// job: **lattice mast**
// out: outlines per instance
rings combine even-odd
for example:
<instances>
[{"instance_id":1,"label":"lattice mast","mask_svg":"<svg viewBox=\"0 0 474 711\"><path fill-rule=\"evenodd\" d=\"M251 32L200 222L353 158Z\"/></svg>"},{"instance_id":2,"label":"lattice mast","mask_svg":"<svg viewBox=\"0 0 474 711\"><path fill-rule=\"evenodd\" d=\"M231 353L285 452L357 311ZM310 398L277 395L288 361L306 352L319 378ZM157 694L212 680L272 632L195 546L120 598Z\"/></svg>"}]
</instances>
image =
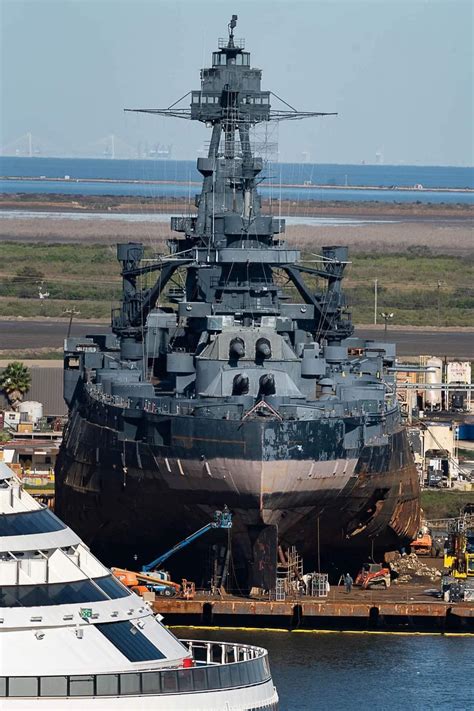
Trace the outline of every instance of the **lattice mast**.
<instances>
[{"instance_id":1,"label":"lattice mast","mask_svg":"<svg viewBox=\"0 0 474 711\"><path fill-rule=\"evenodd\" d=\"M190 92L166 109L129 109L125 110L199 121L213 128L207 158L198 158L197 168L204 177L201 196L197 199L198 215L196 220L174 220L172 228L209 245L214 241L214 219L217 212L235 212L250 220L260 213L260 204L256 189L256 177L262 169L262 161L252 155L250 136L251 127L263 122L299 119L336 114L298 111L269 91L263 91L261 87L262 70L250 67L250 53L245 51L245 40L235 38L234 32L237 22L237 15L233 15L228 27L228 37L219 39L218 50L212 53L212 67L201 69L201 90ZM281 109L271 109L271 95L287 108ZM191 97L190 107L185 108L178 107L190 93Z\"/></svg>"}]
</instances>

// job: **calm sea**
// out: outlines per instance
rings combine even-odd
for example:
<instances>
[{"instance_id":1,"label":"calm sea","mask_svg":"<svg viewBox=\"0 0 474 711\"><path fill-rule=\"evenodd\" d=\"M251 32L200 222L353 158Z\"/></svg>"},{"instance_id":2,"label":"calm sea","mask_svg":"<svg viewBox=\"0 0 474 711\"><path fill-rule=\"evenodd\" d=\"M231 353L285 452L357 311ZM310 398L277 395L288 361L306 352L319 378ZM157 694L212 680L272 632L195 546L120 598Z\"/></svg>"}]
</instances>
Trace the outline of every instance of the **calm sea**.
<instances>
[{"instance_id":1,"label":"calm sea","mask_svg":"<svg viewBox=\"0 0 474 711\"><path fill-rule=\"evenodd\" d=\"M474 189L474 169L467 167L352 165L274 164L267 167L264 172L266 179L259 188L263 195L298 200L374 200L388 202L419 202L474 203L474 194L461 192L465 188ZM6 193L30 192L98 195L121 195L193 197L200 188L190 182L202 182L194 161L158 160L119 160L101 159L0 157L0 175L12 177L36 177L42 180L1 180L1 190ZM384 187L389 190L353 190L357 186ZM422 184L423 190L397 191L396 187L411 187ZM280 188L275 184L280 182L286 185L306 186L303 188ZM446 188L456 192L432 192L429 188ZM103 179L126 181L121 183L106 183L94 182ZM163 181L160 185L142 184L146 180ZM69 177L68 181L57 182L53 179ZM322 189L316 185L330 186ZM341 185L345 189L334 189ZM78 179L86 181L77 183Z\"/></svg>"},{"instance_id":2,"label":"calm sea","mask_svg":"<svg viewBox=\"0 0 474 711\"><path fill-rule=\"evenodd\" d=\"M474 708L474 689L473 682L474 638L447 636L412 636L335 633L297 633L223 630L215 631L181 628L172 631L182 638L215 639L255 644L269 649L273 679L280 695L281 711L348 711L369 709L375 711L466 711Z\"/></svg>"}]
</instances>

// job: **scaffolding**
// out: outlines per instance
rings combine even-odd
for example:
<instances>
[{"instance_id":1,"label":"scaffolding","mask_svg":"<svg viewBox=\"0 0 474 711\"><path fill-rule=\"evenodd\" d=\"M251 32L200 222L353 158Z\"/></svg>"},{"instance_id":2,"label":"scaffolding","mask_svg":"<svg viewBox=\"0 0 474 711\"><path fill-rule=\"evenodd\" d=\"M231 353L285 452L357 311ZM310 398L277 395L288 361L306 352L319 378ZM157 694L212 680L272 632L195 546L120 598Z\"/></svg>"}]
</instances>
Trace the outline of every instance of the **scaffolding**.
<instances>
[{"instance_id":1,"label":"scaffolding","mask_svg":"<svg viewBox=\"0 0 474 711\"><path fill-rule=\"evenodd\" d=\"M304 574L304 564L303 557L298 553L297 548L293 546L286 551L279 547L279 562L277 568L277 575L275 593L275 601L284 601L287 597L304 596L316 598L323 598L327 597L329 588L328 579L328 574L315 572Z\"/></svg>"}]
</instances>

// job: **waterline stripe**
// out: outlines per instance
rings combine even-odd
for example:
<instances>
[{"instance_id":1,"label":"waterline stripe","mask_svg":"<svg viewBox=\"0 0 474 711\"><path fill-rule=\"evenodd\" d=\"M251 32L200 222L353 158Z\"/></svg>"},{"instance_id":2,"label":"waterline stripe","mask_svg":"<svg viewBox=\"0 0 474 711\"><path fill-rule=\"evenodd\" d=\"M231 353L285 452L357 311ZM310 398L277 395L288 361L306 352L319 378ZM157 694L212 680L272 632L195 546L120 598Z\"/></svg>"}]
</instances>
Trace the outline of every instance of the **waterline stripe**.
<instances>
[{"instance_id":1,"label":"waterline stripe","mask_svg":"<svg viewBox=\"0 0 474 711\"><path fill-rule=\"evenodd\" d=\"M202 626L190 625L168 625L168 629L172 630L181 629L199 630L216 631L229 631L264 632L293 633L316 634L341 634L364 635L385 635L408 636L463 637L473 637L473 633L465 632L421 632L415 631L411 632L401 631L386 631L364 630L342 630L296 629L292 630L281 628L241 627Z\"/></svg>"}]
</instances>

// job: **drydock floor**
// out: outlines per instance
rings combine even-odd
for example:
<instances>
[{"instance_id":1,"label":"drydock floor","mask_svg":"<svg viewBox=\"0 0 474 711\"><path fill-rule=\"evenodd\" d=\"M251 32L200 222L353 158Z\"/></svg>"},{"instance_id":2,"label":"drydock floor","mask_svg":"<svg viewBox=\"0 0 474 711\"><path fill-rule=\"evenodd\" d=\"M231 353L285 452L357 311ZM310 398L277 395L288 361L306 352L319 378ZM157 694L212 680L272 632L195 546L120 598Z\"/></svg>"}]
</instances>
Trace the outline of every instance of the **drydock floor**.
<instances>
[{"instance_id":1,"label":"drydock floor","mask_svg":"<svg viewBox=\"0 0 474 711\"><path fill-rule=\"evenodd\" d=\"M327 598L313 598L306 596L288 598L283 601L240 597L229 595L214 597L199 592L193 600L169 599L157 596L153 604L154 611L163 615L167 625L189 625L227 627L247 627L280 629L332 629L343 630L463 632L474 633L474 602L445 602L427 593L428 589L434 590L436 585L416 584L405 584L385 589L364 591L356 588L347 594L342 587L332 588Z\"/></svg>"}]
</instances>

